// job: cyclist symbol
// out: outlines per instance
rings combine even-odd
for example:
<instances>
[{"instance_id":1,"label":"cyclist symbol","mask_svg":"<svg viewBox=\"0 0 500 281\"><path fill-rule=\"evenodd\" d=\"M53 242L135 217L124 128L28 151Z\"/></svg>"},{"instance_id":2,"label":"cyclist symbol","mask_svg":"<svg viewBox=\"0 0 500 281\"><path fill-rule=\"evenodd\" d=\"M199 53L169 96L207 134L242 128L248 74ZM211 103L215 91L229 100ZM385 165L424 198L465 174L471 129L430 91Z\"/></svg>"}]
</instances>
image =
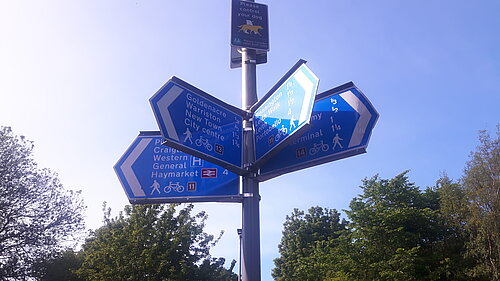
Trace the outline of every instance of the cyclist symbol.
<instances>
[{"instance_id":1,"label":"cyclist symbol","mask_svg":"<svg viewBox=\"0 0 500 281\"><path fill-rule=\"evenodd\" d=\"M179 182L173 183L170 180L169 185L165 186L164 191L166 193L168 193L172 191L173 188L175 191L180 193L184 191L184 186L180 185Z\"/></svg>"},{"instance_id":2,"label":"cyclist symbol","mask_svg":"<svg viewBox=\"0 0 500 281\"><path fill-rule=\"evenodd\" d=\"M321 150L325 152L329 150L329 145L323 142L323 140L321 140L320 143L314 143L313 147L309 150L310 155L314 155L320 151Z\"/></svg>"},{"instance_id":3,"label":"cyclist symbol","mask_svg":"<svg viewBox=\"0 0 500 281\"><path fill-rule=\"evenodd\" d=\"M285 136L286 136L286 135L288 131L288 130L283 124L282 126L279 130L278 128L278 132L275 136L275 140L276 142L280 139L282 135Z\"/></svg>"},{"instance_id":4,"label":"cyclist symbol","mask_svg":"<svg viewBox=\"0 0 500 281\"><path fill-rule=\"evenodd\" d=\"M200 136L199 138L195 140L195 144L198 146L202 146L206 148L208 151L212 151L213 147L212 146L208 141L208 139L204 138L202 137L204 136Z\"/></svg>"}]
</instances>

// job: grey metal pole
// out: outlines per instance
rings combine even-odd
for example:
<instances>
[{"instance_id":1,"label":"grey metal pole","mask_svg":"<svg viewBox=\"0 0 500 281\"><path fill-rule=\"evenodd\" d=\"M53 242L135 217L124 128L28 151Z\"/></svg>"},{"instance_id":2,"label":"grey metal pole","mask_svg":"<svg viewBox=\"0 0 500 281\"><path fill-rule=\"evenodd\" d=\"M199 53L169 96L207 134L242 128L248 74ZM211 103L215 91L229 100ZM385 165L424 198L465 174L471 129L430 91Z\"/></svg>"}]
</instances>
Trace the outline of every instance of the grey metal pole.
<instances>
[{"instance_id":1,"label":"grey metal pole","mask_svg":"<svg viewBox=\"0 0 500 281\"><path fill-rule=\"evenodd\" d=\"M255 178L255 174L252 172L242 178L244 196L242 206L242 250L243 254L242 265L242 281L261 281L260 246L260 217L259 205L260 201L259 184ZM243 48L242 53L242 106L245 111L258 101L256 85L256 54L255 50ZM254 162L255 158L252 127L251 121L244 121L243 127L244 151L243 159L247 167Z\"/></svg>"},{"instance_id":2,"label":"grey metal pole","mask_svg":"<svg viewBox=\"0 0 500 281\"><path fill-rule=\"evenodd\" d=\"M242 264L241 266L242 260L242 229L237 229L237 231L239 238L239 266L238 277L238 281L241 281L242 275L241 271L242 269Z\"/></svg>"}]
</instances>

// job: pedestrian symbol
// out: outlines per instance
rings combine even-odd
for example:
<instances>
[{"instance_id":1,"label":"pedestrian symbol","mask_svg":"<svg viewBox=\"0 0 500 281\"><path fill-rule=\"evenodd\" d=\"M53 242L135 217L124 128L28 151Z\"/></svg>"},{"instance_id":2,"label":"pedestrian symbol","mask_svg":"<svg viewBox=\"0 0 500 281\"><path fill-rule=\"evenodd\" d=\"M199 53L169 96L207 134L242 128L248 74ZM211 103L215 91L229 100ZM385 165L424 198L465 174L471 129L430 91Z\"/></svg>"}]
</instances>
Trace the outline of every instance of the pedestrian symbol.
<instances>
[{"instance_id":1,"label":"pedestrian symbol","mask_svg":"<svg viewBox=\"0 0 500 281\"><path fill-rule=\"evenodd\" d=\"M193 143L192 138L192 134L190 130L188 129L190 128L186 128L186 132L182 133L187 136L185 137L184 142L185 143L188 139L192 145Z\"/></svg>"},{"instance_id":2,"label":"pedestrian symbol","mask_svg":"<svg viewBox=\"0 0 500 281\"><path fill-rule=\"evenodd\" d=\"M159 193L160 193L159 186L160 188L160 184L155 180L154 179L154 183L149 187L153 188L151 192L151 196L153 194L155 190Z\"/></svg>"},{"instance_id":3,"label":"pedestrian symbol","mask_svg":"<svg viewBox=\"0 0 500 281\"><path fill-rule=\"evenodd\" d=\"M290 119L290 128L289 126L290 131L294 128L296 128L296 121L298 121L294 118L293 114Z\"/></svg>"},{"instance_id":4,"label":"pedestrian symbol","mask_svg":"<svg viewBox=\"0 0 500 281\"><path fill-rule=\"evenodd\" d=\"M344 139L340 138L338 132L333 139L333 145L332 149L334 150L337 145L339 145L341 149L343 148L342 144L339 142Z\"/></svg>"}]
</instances>

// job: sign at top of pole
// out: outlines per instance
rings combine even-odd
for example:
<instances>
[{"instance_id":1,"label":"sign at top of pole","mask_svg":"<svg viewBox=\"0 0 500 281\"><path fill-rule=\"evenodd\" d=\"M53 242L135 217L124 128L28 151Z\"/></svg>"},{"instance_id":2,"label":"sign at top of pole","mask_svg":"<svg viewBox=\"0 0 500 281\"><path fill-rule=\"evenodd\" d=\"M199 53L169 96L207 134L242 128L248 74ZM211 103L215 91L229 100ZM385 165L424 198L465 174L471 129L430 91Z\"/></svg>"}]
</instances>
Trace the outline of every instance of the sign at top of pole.
<instances>
[{"instance_id":1,"label":"sign at top of pole","mask_svg":"<svg viewBox=\"0 0 500 281\"><path fill-rule=\"evenodd\" d=\"M238 0L232 0L231 25L231 45L235 47L246 48L269 51L269 34L268 13L268 9L267 5L248 1Z\"/></svg>"},{"instance_id":2,"label":"sign at top of pole","mask_svg":"<svg viewBox=\"0 0 500 281\"><path fill-rule=\"evenodd\" d=\"M259 167L261 163L268 159L292 141L299 131L306 129L309 123L319 81L315 74L305 65L306 60L299 60L277 83L264 97L251 108L253 112L254 139L255 147L255 166Z\"/></svg>"},{"instance_id":3,"label":"sign at top of pole","mask_svg":"<svg viewBox=\"0 0 500 281\"><path fill-rule=\"evenodd\" d=\"M244 174L242 155L242 122L247 113L212 96L174 76L149 100L161 132L168 146L173 147L184 152L206 160L239 174Z\"/></svg>"}]
</instances>

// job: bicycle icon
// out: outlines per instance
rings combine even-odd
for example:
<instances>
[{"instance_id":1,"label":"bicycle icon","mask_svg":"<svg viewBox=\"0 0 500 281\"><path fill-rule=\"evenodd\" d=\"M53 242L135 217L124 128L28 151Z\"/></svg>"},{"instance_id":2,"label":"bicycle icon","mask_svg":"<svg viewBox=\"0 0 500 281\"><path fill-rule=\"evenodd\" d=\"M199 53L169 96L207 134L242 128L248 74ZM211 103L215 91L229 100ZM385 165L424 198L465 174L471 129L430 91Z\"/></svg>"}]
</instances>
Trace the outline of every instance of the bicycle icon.
<instances>
[{"instance_id":1,"label":"bicycle icon","mask_svg":"<svg viewBox=\"0 0 500 281\"><path fill-rule=\"evenodd\" d=\"M203 137L204 136L200 136L199 138L195 140L195 144L198 146L202 146L206 148L208 151L212 151L213 150L213 146L209 143L208 139Z\"/></svg>"},{"instance_id":2,"label":"bicycle icon","mask_svg":"<svg viewBox=\"0 0 500 281\"><path fill-rule=\"evenodd\" d=\"M165 186L164 191L165 193L169 193L173 190L172 189L180 193L184 191L184 186L180 185L180 183L179 182L173 183L170 180L169 185Z\"/></svg>"},{"instance_id":3,"label":"bicycle icon","mask_svg":"<svg viewBox=\"0 0 500 281\"><path fill-rule=\"evenodd\" d=\"M276 142L280 139L282 135L285 136L287 135L288 130L283 124L282 126L279 130L278 128L278 132L275 136L275 140Z\"/></svg>"},{"instance_id":4,"label":"bicycle icon","mask_svg":"<svg viewBox=\"0 0 500 281\"><path fill-rule=\"evenodd\" d=\"M320 151L321 150L325 152L329 150L329 145L323 142L323 140L321 140L320 143L314 143L313 147L309 150L310 155L314 155Z\"/></svg>"}]
</instances>

